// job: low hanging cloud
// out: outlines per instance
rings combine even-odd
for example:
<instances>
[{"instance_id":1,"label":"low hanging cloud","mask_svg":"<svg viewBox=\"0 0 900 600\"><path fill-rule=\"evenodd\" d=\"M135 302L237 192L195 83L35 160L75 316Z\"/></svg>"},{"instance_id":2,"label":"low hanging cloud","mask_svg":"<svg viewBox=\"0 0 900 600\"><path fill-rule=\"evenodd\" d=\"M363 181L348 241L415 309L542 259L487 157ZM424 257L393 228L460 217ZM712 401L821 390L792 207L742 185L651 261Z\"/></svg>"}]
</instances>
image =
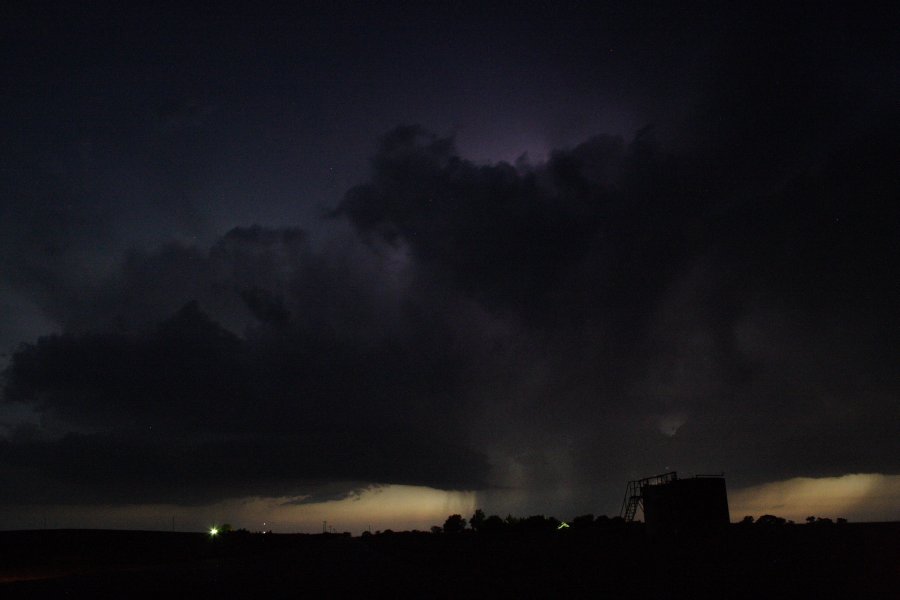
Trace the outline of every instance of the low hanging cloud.
<instances>
[{"instance_id":1,"label":"low hanging cloud","mask_svg":"<svg viewBox=\"0 0 900 600\"><path fill-rule=\"evenodd\" d=\"M447 488L470 488L485 485L485 457L459 440L461 417L450 398L458 386L456 361L447 344L431 342L443 333L436 322L426 331L407 332L378 321L380 301L352 279L352 269L322 262L303 246L300 232L257 228L230 231L207 255L190 248L168 248L143 260L132 258L119 277L98 298L130 297L114 304L123 310L104 321L89 314L78 318L98 322L90 331L50 336L19 349L6 373L5 401L30 405L41 417L41 426L22 425L3 441L3 467L20 481L3 502L51 502L62 493L76 501L200 503L249 494L293 495L335 481L411 483ZM224 328L192 300L158 325L137 328L128 311L147 316L181 297L206 296L225 319L247 325L240 336ZM121 332L122 320L132 326ZM173 285L158 287L160 279Z\"/></svg>"},{"instance_id":2,"label":"low hanging cloud","mask_svg":"<svg viewBox=\"0 0 900 600\"><path fill-rule=\"evenodd\" d=\"M475 165L455 155L451 142L410 126L384 136L371 181L350 191L338 209L369 242L400 248L412 256L416 277L443 295L463 294L507 326L509 354L494 353L495 392L485 405L506 407L490 423L513 439L531 436L549 449L562 437L578 473L621 470L627 465L643 473L676 462L696 470L735 470L746 483L795 474L838 474L868 467L893 472L898 468L895 429L898 381L884 348L897 346L896 286L892 284L896 252L896 207L889 198L892 176L883 161L870 162L870 146L888 148L879 132L839 144L820 154L820 162L786 172L758 170L751 195L744 180L709 172L707 162L727 160L728 152L714 141L699 155L665 152L646 130L630 142L600 135L539 165ZM558 484L559 463L541 475L530 466L545 462L526 459L520 466L548 485Z\"/></svg>"},{"instance_id":3,"label":"low hanging cloud","mask_svg":"<svg viewBox=\"0 0 900 600\"><path fill-rule=\"evenodd\" d=\"M336 242L313 247L301 229L252 227L232 229L207 250L181 243L130 254L115 274L58 311L65 332L20 347L6 372L4 400L32 407L40 424L21 425L1 442L0 469L18 483L2 502L53 502L63 496L85 502L205 503L248 495L316 497L379 483L490 490L535 511L546 501L591 512L600 482L618 482L671 468L685 472L727 472L742 486L783 478L900 471L896 363L883 349L898 345L892 249L896 245L886 169L841 146L801 173L759 174L751 197L742 183L709 173L703 153L666 151L647 129L630 141L604 135L553 153L545 163L477 165L458 155L452 142L417 127L400 127L382 138L368 182L349 190L329 219Z\"/></svg>"}]
</instances>

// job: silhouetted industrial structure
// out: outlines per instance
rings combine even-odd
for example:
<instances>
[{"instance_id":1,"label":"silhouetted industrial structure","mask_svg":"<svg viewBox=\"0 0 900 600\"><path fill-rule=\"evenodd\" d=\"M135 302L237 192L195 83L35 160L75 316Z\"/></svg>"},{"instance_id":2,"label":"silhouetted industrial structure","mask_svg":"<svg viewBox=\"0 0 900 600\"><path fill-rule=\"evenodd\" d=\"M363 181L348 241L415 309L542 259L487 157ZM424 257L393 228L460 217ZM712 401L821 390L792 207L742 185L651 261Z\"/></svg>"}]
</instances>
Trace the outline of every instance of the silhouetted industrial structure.
<instances>
[{"instance_id":1,"label":"silhouetted industrial structure","mask_svg":"<svg viewBox=\"0 0 900 600\"><path fill-rule=\"evenodd\" d=\"M643 510L645 524L650 535L682 535L715 533L726 529L730 521L724 475L700 475L687 479L678 479L677 472L670 472L638 480L629 481L620 515L627 521L633 521L639 507Z\"/></svg>"}]
</instances>

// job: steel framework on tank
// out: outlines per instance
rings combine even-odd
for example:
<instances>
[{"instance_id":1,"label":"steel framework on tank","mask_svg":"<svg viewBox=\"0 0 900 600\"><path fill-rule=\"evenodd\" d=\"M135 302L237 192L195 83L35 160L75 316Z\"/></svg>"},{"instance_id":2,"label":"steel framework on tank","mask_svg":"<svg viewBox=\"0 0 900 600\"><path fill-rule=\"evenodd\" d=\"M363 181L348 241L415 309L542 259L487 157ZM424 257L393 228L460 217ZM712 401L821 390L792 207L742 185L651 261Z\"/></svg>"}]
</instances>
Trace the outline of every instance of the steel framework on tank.
<instances>
[{"instance_id":1,"label":"steel framework on tank","mask_svg":"<svg viewBox=\"0 0 900 600\"><path fill-rule=\"evenodd\" d=\"M643 496L643 487L666 484L677 480L677 472L673 471L666 473L657 475L637 480L633 480L628 483L620 512L620 516L627 522L632 522L639 507L642 508Z\"/></svg>"}]
</instances>

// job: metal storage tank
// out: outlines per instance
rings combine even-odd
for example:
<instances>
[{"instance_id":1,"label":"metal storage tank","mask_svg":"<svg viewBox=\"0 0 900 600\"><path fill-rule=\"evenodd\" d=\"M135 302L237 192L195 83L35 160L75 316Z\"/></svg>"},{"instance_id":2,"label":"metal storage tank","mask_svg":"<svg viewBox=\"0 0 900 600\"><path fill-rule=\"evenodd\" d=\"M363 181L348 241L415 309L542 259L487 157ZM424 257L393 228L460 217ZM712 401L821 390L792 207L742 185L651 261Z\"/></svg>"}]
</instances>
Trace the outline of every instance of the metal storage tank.
<instances>
[{"instance_id":1,"label":"metal storage tank","mask_svg":"<svg viewBox=\"0 0 900 600\"><path fill-rule=\"evenodd\" d=\"M675 536L716 534L725 530L730 520L724 476L697 476L687 479L678 479L675 472L635 481L630 482L624 506L629 505L631 510L623 509L626 519L633 518L638 503L643 508L644 520L649 534L655 536Z\"/></svg>"}]
</instances>

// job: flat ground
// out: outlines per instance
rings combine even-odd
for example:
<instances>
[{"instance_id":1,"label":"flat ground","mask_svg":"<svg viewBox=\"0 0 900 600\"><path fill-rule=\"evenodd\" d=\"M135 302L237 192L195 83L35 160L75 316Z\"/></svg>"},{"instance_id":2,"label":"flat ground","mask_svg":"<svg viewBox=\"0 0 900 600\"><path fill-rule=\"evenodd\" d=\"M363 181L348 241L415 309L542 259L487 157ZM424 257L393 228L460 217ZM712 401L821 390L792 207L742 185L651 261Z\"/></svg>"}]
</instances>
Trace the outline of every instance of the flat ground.
<instances>
[{"instance_id":1,"label":"flat ground","mask_svg":"<svg viewBox=\"0 0 900 600\"><path fill-rule=\"evenodd\" d=\"M726 535L711 540L648 540L641 527L476 534L389 533L359 538L331 535L230 534L213 539L202 533L76 530L18 531L0 532L0 595L3 599L77 597L104 598L264 598L349 597L365 593L391 597L472 598L602 597L613 593L639 598L853 598L873 594L895 598L900 588L900 523L822 526L732 526Z\"/></svg>"}]
</instances>

